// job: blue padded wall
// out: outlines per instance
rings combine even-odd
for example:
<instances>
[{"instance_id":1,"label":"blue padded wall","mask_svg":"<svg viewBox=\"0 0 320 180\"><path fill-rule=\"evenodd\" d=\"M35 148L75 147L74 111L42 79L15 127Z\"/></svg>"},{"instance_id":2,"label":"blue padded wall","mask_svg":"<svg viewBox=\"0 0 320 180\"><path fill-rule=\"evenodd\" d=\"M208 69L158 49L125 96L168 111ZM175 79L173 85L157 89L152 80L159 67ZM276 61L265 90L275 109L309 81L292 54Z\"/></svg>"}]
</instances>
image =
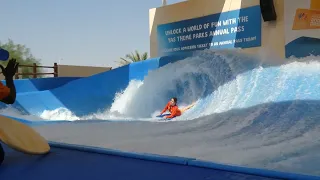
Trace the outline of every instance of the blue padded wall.
<instances>
[{"instance_id":1,"label":"blue padded wall","mask_svg":"<svg viewBox=\"0 0 320 180\"><path fill-rule=\"evenodd\" d=\"M40 115L44 110L53 110L57 108L58 107L64 107L64 106L60 100L56 98L54 94L52 94L50 90L46 90L44 91L39 91L23 93L19 93L17 96L17 100L15 104L19 104L28 114Z\"/></svg>"},{"instance_id":2,"label":"blue padded wall","mask_svg":"<svg viewBox=\"0 0 320 180\"><path fill-rule=\"evenodd\" d=\"M107 107L107 105L111 103L116 92L126 87L129 81L129 66L124 66L113 70L101 73L85 78L79 78L72 80L65 79L65 81L60 82L63 86L56 88L56 86L51 86L54 88L42 91L36 91L37 87L30 83L32 81L26 81L22 82L16 81L17 86L23 87L28 89L17 94L17 100L15 104L16 106L20 105L24 111L30 114L38 115L45 110L53 110L59 108L67 108L74 112L77 115L84 115L90 113L95 112L99 109L103 109ZM41 83L38 83L38 88L41 89ZM43 90L48 88L42 88Z\"/></svg>"},{"instance_id":3,"label":"blue padded wall","mask_svg":"<svg viewBox=\"0 0 320 180\"><path fill-rule=\"evenodd\" d=\"M56 88L66 84L74 80L79 79L81 78L79 77L58 77L56 78L46 78L26 79L22 79L14 80L15 85L17 93L17 98L18 100L12 105L7 105L1 102L0 103L0 109L3 109L9 107L7 106L12 106L23 114L28 114L36 112L40 109L41 110L45 108L38 108L43 104L38 104L39 100L38 97L40 96L51 104L46 105L48 106L52 106L56 100L49 96L43 96L47 93L38 92ZM4 84L6 84L4 80L0 81ZM32 104L33 108L27 108L31 106Z\"/></svg>"},{"instance_id":4,"label":"blue padded wall","mask_svg":"<svg viewBox=\"0 0 320 180\"><path fill-rule=\"evenodd\" d=\"M68 83L69 82L78 79L80 79L80 77L58 77L56 78L46 78L26 79L21 79L15 80L15 84L17 93L27 92L38 91L48 90L51 89L56 88ZM4 84L5 84L5 81L4 80L0 81Z\"/></svg>"},{"instance_id":5,"label":"blue padded wall","mask_svg":"<svg viewBox=\"0 0 320 180\"><path fill-rule=\"evenodd\" d=\"M143 80L144 78L148 73L151 70L157 69L159 66L159 58L152 58L154 59L149 59L147 60L134 63L131 63L130 65L129 76L129 80L137 79L138 80Z\"/></svg>"},{"instance_id":6,"label":"blue padded wall","mask_svg":"<svg viewBox=\"0 0 320 180\"><path fill-rule=\"evenodd\" d=\"M94 113L98 110L102 110L108 107L109 104L113 101L114 95L116 92L126 88L129 82L129 65L101 73L85 78L77 80L71 82L66 85L56 89L51 90L52 94L64 104L64 106L70 110L78 116Z\"/></svg>"}]
</instances>

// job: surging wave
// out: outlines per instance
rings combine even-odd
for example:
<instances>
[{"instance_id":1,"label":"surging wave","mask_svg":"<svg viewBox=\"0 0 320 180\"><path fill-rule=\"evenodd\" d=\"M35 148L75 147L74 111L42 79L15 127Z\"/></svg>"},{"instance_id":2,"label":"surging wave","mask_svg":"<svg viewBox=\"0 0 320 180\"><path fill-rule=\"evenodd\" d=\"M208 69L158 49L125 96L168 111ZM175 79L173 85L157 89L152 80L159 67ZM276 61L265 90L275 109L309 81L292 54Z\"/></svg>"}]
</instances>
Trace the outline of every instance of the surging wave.
<instances>
[{"instance_id":1,"label":"surging wave","mask_svg":"<svg viewBox=\"0 0 320 180\"><path fill-rule=\"evenodd\" d=\"M156 116L163 108L170 98L174 96L178 98L178 102L181 107L189 104L194 101L197 101L197 105L176 120L191 120L216 113L220 113L235 109L244 108L271 102L278 102L292 100L303 100L307 99L318 100L320 96L320 84L318 80L320 77L320 63L316 61L314 57L307 58L302 61L295 61L279 66L267 64L256 57L251 57L239 54L232 51L217 51L208 50L197 54L197 55L175 63L167 65L154 71L149 72L144 81L132 80L124 91L117 93L111 108L105 111L82 117L76 117L71 112L66 109L61 109L43 113L41 117L45 119L60 119L62 118L71 120L90 119L123 120L143 120L154 121Z\"/></svg>"}]
</instances>

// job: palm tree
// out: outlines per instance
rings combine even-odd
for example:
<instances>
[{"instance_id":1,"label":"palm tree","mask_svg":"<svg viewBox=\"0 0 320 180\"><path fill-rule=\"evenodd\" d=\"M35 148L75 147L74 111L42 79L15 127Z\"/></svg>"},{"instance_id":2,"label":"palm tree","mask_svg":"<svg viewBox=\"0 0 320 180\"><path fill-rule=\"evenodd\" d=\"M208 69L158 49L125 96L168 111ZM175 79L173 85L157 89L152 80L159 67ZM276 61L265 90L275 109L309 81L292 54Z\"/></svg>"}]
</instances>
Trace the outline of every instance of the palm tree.
<instances>
[{"instance_id":1,"label":"palm tree","mask_svg":"<svg viewBox=\"0 0 320 180\"><path fill-rule=\"evenodd\" d=\"M121 57L119 63L121 65L126 65L131 63L134 62L142 61L148 59L148 53L146 52L142 53L144 54L139 54L139 53L136 49L135 53L128 54L124 57L126 57L126 59Z\"/></svg>"}]
</instances>

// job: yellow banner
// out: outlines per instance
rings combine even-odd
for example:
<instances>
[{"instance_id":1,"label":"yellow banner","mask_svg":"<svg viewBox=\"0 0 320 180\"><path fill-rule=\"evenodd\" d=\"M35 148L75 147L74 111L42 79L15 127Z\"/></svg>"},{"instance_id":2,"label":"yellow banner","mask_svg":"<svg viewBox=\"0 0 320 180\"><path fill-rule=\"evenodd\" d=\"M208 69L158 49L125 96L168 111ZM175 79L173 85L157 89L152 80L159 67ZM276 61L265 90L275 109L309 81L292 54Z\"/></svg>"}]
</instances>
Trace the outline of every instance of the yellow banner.
<instances>
[{"instance_id":1,"label":"yellow banner","mask_svg":"<svg viewBox=\"0 0 320 180\"><path fill-rule=\"evenodd\" d=\"M310 9L316 9L320 10L320 0L311 0L310 7Z\"/></svg>"},{"instance_id":2,"label":"yellow banner","mask_svg":"<svg viewBox=\"0 0 320 180\"><path fill-rule=\"evenodd\" d=\"M308 9L300 9L300 8L296 10L296 12L293 25L292 30L298 30L315 29L320 29L320 10Z\"/></svg>"}]
</instances>

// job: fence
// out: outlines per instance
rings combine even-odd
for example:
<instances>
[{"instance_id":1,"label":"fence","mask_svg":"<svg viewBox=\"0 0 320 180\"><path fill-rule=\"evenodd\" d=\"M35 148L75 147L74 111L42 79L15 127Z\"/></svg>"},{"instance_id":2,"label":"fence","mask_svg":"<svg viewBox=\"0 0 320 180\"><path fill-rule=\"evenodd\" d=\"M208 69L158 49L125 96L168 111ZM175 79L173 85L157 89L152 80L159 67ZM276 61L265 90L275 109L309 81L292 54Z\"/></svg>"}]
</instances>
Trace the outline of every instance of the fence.
<instances>
[{"instance_id":1,"label":"fence","mask_svg":"<svg viewBox=\"0 0 320 180\"><path fill-rule=\"evenodd\" d=\"M37 78L40 75L48 75L52 74L55 76L53 77L58 77L58 67L57 63L54 63L54 66L40 66L35 63L32 64L34 65L19 65L18 69L15 75L15 79L19 79L19 75L25 75L30 76L31 74L33 78ZM45 73L37 72L37 68L53 68L54 70L54 72L50 73ZM32 72L33 73L19 73L19 68L22 67L29 67L33 69Z\"/></svg>"}]
</instances>

